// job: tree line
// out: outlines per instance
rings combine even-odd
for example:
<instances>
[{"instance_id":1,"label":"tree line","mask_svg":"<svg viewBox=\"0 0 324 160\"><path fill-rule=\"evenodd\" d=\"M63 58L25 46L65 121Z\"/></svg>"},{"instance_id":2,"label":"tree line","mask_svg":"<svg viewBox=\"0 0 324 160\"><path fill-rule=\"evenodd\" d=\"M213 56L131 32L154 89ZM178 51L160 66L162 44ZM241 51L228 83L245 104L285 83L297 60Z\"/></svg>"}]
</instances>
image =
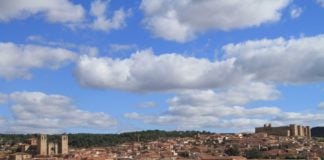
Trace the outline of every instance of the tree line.
<instances>
[{"instance_id":1,"label":"tree line","mask_svg":"<svg viewBox=\"0 0 324 160\"><path fill-rule=\"evenodd\" d=\"M138 142L136 141L145 142L152 141L161 139L165 138L186 137L192 137L198 134L211 134L211 132L203 131L173 131L151 130L145 131L129 132L118 134L101 134L79 133L74 134L70 133L68 134L69 140L69 146L79 148L98 147L102 147L113 146L124 143L129 142ZM13 145L18 143L23 142L28 138L37 137L37 134L0 134L0 144L8 144ZM56 141L60 135L48 135L48 141Z\"/></svg>"}]
</instances>

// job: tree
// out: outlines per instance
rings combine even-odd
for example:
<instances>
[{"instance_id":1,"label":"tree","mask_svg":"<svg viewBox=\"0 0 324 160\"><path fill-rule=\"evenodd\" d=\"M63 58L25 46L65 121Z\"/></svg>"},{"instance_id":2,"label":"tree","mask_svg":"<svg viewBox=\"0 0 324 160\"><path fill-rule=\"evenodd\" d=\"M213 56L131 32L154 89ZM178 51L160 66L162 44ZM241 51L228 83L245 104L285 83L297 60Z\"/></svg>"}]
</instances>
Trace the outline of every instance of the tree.
<instances>
[{"instance_id":1,"label":"tree","mask_svg":"<svg viewBox=\"0 0 324 160\"><path fill-rule=\"evenodd\" d=\"M239 156L240 155L240 151L238 147L236 146L235 146L225 149L224 153L225 153L229 156Z\"/></svg>"},{"instance_id":2,"label":"tree","mask_svg":"<svg viewBox=\"0 0 324 160\"><path fill-rule=\"evenodd\" d=\"M248 150L245 152L246 158L251 159L263 158L264 156L262 152L263 151L261 151L256 148L251 148L253 149Z\"/></svg>"}]
</instances>

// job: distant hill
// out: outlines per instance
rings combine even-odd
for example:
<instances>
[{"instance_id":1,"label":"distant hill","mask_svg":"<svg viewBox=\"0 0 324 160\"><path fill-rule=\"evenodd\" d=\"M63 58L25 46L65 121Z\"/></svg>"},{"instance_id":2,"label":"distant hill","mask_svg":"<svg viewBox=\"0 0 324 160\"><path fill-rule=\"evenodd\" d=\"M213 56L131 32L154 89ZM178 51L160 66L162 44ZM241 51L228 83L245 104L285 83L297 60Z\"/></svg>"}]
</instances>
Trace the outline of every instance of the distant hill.
<instances>
[{"instance_id":1,"label":"distant hill","mask_svg":"<svg viewBox=\"0 0 324 160\"><path fill-rule=\"evenodd\" d=\"M315 127L311 129L311 133L312 137L324 137L324 127Z\"/></svg>"},{"instance_id":2,"label":"distant hill","mask_svg":"<svg viewBox=\"0 0 324 160\"><path fill-rule=\"evenodd\" d=\"M205 131L173 131L151 130L145 131L130 132L118 134L92 134L84 133L68 134L69 138L69 146L74 147L101 147L112 146L120 144L127 142L146 141L152 141L165 138L178 137L192 137L198 134L213 134ZM22 142L28 138L35 137L38 135L34 134L0 134L0 143L10 142L10 144L14 144ZM49 141L53 141L58 135L48 135Z\"/></svg>"},{"instance_id":3,"label":"distant hill","mask_svg":"<svg viewBox=\"0 0 324 160\"><path fill-rule=\"evenodd\" d=\"M146 131L130 132L126 133L116 134L69 134L69 145L73 147L95 147L112 146L127 142L146 141L152 141L157 140L162 138L181 137L192 137L198 134L198 133L203 134L211 134L210 132L188 131L170 131L152 130L148 130Z\"/></svg>"}]
</instances>

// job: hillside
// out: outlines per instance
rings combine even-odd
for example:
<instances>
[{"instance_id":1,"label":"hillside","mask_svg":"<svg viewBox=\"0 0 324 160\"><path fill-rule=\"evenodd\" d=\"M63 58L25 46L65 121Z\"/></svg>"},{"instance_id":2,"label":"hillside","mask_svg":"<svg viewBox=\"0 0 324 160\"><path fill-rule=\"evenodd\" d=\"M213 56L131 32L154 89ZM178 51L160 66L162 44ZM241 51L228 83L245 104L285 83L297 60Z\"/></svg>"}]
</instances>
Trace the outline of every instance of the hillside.
<instances>
[{"instance_id":1,"label":"hillside","mask_svg":"<svg viewBox=\"0 0 324 160\"><path fill-rule=\"evenodd\" d=\"M204 134L211 134L210 132L190 131L171 131L151 130L146 131L130 132L118 134L94 134L84 133L68 134L69 138L69 146L74 147L80 148L85 147L99 147L112 146L120 144L127 142L144 141L150 141L157 140L161 138L180 137L191 137L199 133ZM0 143L8 142L12 145L16 143L22 142L26 139L37 136L36 134L0 134ZM48 135L49 142L55 139L55 137L60 135Z\"/></svg>"},{"instance_id":2,"label":"hillside","mask_svg":"<svg viewBox=\"0 0 324 160\"><path fill-rule=\"evenodd\" d=\"M311 129L311 133L312 137L324 137L324 127L315 127Z\"/></svg>"}]
</instances>

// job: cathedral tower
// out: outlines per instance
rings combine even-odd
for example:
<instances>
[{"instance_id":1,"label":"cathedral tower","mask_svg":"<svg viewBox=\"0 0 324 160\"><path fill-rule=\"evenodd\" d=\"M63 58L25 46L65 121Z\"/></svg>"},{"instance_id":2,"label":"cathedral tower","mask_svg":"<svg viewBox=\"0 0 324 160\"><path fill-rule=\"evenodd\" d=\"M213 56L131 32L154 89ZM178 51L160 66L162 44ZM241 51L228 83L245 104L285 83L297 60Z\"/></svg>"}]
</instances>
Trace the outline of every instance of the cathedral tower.
<instances>
[{"instance_id":1,"label":"cathedral tower","mask_svg":"<svg viewBox=\"0 0 324 160\"><path fill-rule=\"evenodd\" d=\"M40 136L39 134L38 141L37 150L39 155L47 155L47 135L41 134Z\"/></svg>"},{"instance_id":2,"label":"cathedral tower","mask_svg":"<svg viewBox=\"0 0 324 160\"><path fill-rule=\"evenodd\" d=\"M60 139L59 144L59 153L62 154L68 154L68 136L65 134L63 134Z\"/></svg>"}]
</instances>

